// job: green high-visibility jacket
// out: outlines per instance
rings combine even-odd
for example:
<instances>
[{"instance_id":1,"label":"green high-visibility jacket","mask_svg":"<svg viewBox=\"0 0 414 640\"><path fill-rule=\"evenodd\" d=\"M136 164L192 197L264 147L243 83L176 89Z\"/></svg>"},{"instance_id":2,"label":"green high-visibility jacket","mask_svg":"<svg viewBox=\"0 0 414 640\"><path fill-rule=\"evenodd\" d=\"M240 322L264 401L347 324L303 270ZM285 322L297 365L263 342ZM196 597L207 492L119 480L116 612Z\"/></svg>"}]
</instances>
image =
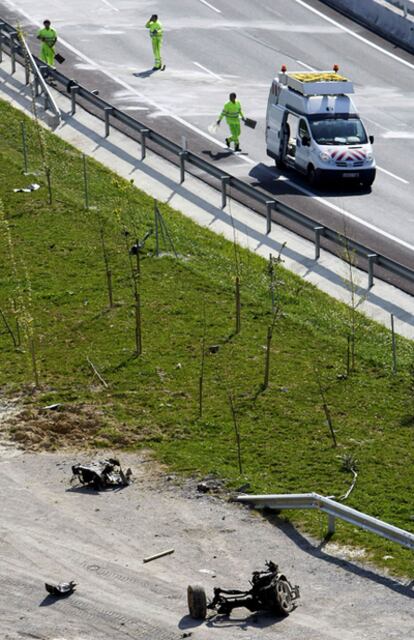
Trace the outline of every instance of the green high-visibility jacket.
<instances>
[{"instance_id":1,"label":"green high-visibility jacket","mask_svg":"<svg viewBox=\"0 0 414 640\"><path fill-rule=\"evenodd\" d=\"M222 112L219 118L219 122L225 116L227 124L232 124L239 121L240 118L244 118L244 116L240 102L236 100L235 102L229 101L224 105Z\"/></svg>"},{"instance_id":2,"label":"green high-visibility jacket","mask_svg":"<svg viewBox=\"0 0 414 640\"><path fill-rule=\"evenodd\" d=\"M151 38L157 38L161 39L163 35L163 28L162 23L158 20L153 22L149 21L148 21L145 26L150 30L150 34Z\"/></svg>"},{"instance_id":3,"label":"green high-visibility jacket","mask_svg":"<svg viewBox=\"0 0 414 640\"><path fill-rule=\"evenodd\" d=\"M37 35L40 40L47 45L52 48L56 42L57 38L57 32L53 28L45 29L47 28L44 28L40 29Z\"/></svg>"}]
</instances>

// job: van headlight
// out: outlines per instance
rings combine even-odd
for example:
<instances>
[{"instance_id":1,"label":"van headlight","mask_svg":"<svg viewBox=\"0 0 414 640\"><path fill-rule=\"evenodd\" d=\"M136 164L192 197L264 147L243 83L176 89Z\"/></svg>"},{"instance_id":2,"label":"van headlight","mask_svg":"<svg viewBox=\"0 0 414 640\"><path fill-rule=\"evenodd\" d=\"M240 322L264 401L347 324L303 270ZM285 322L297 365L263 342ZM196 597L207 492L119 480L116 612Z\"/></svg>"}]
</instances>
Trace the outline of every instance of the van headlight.
<instances>
[{"instance_id":1,"label":"van headlight","mask_svg":"<svg viewBox=\"0 0 414 640\"><path fill-rule=\"evenodd\" d=\"M373 153L369 152L366 155L366 160L367 162L371 162L373 159Z\"/></svg>"},{"instance_id":2,"label":"van headlight","mask_svg":"<svg viewBox=\"0 0 414 640\"><path fill-rule=\"evenodd\" d=\"M324 162L328 162L331 160L331 156L325 151L321 151L319 155L320 159Z\"/></svg>"}]
</instances>

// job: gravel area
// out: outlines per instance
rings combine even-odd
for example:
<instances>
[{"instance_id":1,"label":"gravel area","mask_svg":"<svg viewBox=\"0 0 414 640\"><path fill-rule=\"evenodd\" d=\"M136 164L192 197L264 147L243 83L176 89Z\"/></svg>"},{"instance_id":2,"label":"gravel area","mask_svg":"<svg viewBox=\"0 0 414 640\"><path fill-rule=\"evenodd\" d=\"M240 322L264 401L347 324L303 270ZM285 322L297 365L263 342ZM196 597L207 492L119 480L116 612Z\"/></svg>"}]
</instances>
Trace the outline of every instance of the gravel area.
<instances>
[{"instance_id":1,"label":"gravel area","mask_svg":"<svg viewBox=\"0 0 414 640\"><path fill-rule=\"evenodd\" d=\"M273 518L271 522L222 496L197 492L197 480L181 482L151 460L148 454L121 455L121 463L133 469L135 482L127 488L99 493L70 484L72 463L91 459L86 453L25 453L3 444L0 453L0 496L2 516L0 524L0 637L9 640L33 638L44 640L93 640L134 639L169 640L190 637L195 640L236 639L332 640L383 639L413 640L414 635L413 590L411 585L396 581L372 568L363 566L334 545L322 549L304 537L288 524ZM219 616L198 624L187 616L186 590L188 583L202 583L211 594L214 585L233 588L244 588L253 570L262 568L266 559L276 560L292 582L300 585L302 596L298 607L289 617L282 619L267 615L253 615L243 609L235 610L229 618ZM54 601L47 596L43 583L73 579L79 584L76 593L65 599ZM145 564L142 558L172 547L176 553Z\"/></svg>"}]
</instances>

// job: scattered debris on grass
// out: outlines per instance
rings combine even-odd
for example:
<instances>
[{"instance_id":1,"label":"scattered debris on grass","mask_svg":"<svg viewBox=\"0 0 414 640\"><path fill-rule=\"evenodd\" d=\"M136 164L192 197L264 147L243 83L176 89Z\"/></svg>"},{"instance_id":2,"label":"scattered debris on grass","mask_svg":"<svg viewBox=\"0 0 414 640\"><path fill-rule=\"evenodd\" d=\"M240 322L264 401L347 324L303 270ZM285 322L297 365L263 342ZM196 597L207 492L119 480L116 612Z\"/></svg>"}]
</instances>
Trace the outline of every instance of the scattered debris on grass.
<instances>
[{"instance_id":1,"label":"scattered debris on grass","mask_svg":"<svg viewBox=\"0 0 414 640\"><path fill-rule=\"evenodd\" d=\"M35 183L33 183L28 186L29 187L23 188L14 188L13 191L15 193L23 192L25 193L29 193L38 190L40 187L40 185Z\"/></svg>"}]
</instances>

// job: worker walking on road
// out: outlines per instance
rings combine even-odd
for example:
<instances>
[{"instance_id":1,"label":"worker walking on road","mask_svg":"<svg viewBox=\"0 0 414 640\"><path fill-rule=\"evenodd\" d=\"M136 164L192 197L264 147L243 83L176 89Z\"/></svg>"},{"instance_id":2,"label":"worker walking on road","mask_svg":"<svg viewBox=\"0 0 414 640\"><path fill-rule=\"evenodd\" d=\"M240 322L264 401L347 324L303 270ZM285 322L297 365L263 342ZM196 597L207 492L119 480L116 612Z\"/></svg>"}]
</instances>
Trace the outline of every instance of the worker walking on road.
<instances>
[{"instance_id":1,"label":"worker walking on road","mask_svg":"<svg viewBox=\"0 0 414 640\"><path fill-rule=\"evenodd\" d=\"M161 50L163 35L163 30L162 23L158 20L158 16L154 13L148 21L145 26L150 30L150 35L152 43L153 52L154 56L154 63L153 70L165 70L166 66L162 62L161 54Z\"/></svg>"},{"instance_id":2,"label":"worker walking on road","mask_svg":"<svg viewBox=\"0 0 414 640\"><path fill-rule=\"evenodd\" d=\"M49 66L54 67L55 55L55 51L54 47L56 43L57 39L57 32L51 26L51 21L46 19L43 23L44 27L40 29L37 35L37 39L41 40L42 43L40 55L41 60Z\"/></svg>"},{"instance_id":3,"label":"worker walking on road","mask_svg":"<svg viewBox=\"0 0 414 640\"><path fill-rule=\"evenodd\" d=\"M245 119L240 102L236 100L237 96L234 92L229 95L229 101L224 106L221 114L217 122L218 126L220 124L223 117L225 117L230 130L231 136L226 139L226 146L230 148L230 144L233 140L235 147L235 151L241 151L239 143L239 139L241 130L240 123L240 119L245 120Z\"/></svg>"}]
</instances>

